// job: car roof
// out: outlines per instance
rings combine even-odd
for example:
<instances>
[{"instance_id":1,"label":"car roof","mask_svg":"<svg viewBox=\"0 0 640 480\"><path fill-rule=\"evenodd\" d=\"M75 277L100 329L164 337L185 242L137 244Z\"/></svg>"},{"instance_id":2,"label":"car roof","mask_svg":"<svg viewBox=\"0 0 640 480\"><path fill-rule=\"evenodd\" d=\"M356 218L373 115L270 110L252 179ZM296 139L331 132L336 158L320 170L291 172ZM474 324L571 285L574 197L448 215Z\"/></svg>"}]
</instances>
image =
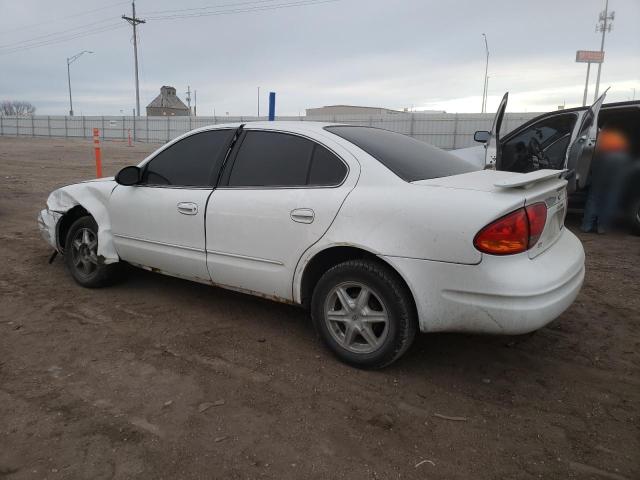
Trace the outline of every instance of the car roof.
<instances>
[{"instance_id":1,"label":"car roof","mask_svg":"<svg viewBox=\"0 0 640 480\"><path fill-rule=\"evenodd\" d=\"M213 129L237 128L243 124L245 129L283 130L295 133L296 132L322 131L325 127L329 126L344 125L339 123L311 121L250 121L246 122L239 122L220 124L215 124L209 125L192 130L193 133Z\"/></svg>"}]
</instances>

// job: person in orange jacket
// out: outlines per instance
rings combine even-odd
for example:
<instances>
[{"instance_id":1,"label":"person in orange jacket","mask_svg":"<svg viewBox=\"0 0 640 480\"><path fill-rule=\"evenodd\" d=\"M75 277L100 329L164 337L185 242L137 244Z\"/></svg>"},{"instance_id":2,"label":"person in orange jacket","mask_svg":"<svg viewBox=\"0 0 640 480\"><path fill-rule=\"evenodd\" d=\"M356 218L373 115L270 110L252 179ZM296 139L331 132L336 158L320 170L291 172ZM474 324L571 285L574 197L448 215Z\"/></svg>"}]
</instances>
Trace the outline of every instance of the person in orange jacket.
<instances>
[{"instance_id":1,"label":"person in orange jacket","mask_svg":"<svg viewBox=\"0 0 640 480\"><path fill-rule=\"evenodd\" d=\"M599 233L604 233L610 228L618 206L621 187L623 182L626 168L630 161L629 142L626 136L617 129L604 127L599 133L596 145L596 149L591 168L591 183L587 195L583 220L581 227L582 232L590 232L595 230Z\"/></svg>"}]
</instances>

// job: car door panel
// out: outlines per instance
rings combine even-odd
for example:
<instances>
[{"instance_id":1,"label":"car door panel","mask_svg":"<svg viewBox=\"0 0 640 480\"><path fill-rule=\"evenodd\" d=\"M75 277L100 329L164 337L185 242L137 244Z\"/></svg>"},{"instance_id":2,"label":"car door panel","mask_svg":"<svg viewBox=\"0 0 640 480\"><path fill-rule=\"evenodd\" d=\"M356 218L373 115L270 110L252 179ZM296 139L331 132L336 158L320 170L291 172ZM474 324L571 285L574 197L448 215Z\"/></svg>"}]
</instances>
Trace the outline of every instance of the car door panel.
<instances>
[{"instance_id":1,"label":"car door panel","mask_svg":"<svg viewBox=\"0 0 640 480\"><path fill-rule=\"evenodd\" d=\"M241 187L218 187L209 198L206 222L207 262L212 281L221 285L253 293L285 300L292 300L293 275L297 264L304 251L320 239L328 229L336 216L344 200L355 184L360 167L354 159L351 163L345 162L345 179L335 186L318 187L304 186L280 187L261 186ZM340 145L329 142L330 148L342 159L350 155ZM240 151L247 146L244 140L239 146ZM265 176L277 177L276 173L269 173ZM234 175L224 174L228 178Z\"/></svg>"},{"instance_id":2,"label":"car door panel","mask_svg":"<svg viewBox=\"0 0 640 480\"><path fill-rule=\"evenodd\" d=\"M205 219L207 203L237 129L222 128L192 132L154 153L150 160L143 164L141 184L130 186L118 185L112 194L109 206L116 249L123 260L169 274L191 279L210 282L206 261L205 234Z\"/></svg>"},{"instance_id":3,"label":"car door panel","mask_svg":"<svg viewBox=\"0 0 640 480\"><path fill-rule=\"evenodd\" d=\"M335 217L348 191L346 187L333 188L267 189L217 189L212 195L209 203L207 221L207 250L210 275L216 283L291 300L292 275L298 260L306 249L322 237ZM304 221L298 221L295 210L305 210Z\"/></svg>"},{"instance_id":4,"label":"car door panel","mask_svg":"<svg viewBox=\"0 0 640 480\"><path fill-rule=\"evenodd\" d=\"M112 194L110 204L114 242L119 255L123 260L174 275L199 280L210 280L206 266L206 259L204 233L204 212L211 189L192 189L137 186L118 186ZM196 212L186 214L181 211L180 204L191 204Z\"/></svg>"},{"instance_id":5,"label":"car door panel","mask_svg":"<svg viewBox=\"0 0 640 480\"><path fill-rule=\"evenodd\" d=\"M489 139L486 145L485 162L485 169L500 169L499 144L500 146L500 131L504 118L508 101L508 92L506 92L503 97L500 103L494 119Z\"/></svg>"},{"instance_id":6,"label":"car door panel","mask_svg":"<svg viewBox=\"0 0 640 480\"><path fill-rule=\"evenodd\" d=\"M587 185L591 164L595 150L598 132L598 116L608 90L608 88L584 114L579 122L576 123L574 134L574 140L569 150L567 157L567 169L569 170L567 191L571 193L579 189L585 188Z\"/></svg>"}]
</instances>

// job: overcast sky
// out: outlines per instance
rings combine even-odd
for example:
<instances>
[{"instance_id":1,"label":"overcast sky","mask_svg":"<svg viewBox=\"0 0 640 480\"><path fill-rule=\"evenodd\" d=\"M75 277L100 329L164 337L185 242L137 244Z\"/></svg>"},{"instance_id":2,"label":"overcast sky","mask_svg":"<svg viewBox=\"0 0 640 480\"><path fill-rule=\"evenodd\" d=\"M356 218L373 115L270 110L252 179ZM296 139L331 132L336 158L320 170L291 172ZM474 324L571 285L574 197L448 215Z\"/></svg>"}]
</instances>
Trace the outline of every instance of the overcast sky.
<instances>
[{"instance_id":1,"label":"overcast sky","mask_svg":"<svg viewBox=\"0 0 640 480\"><path fill-rule=\"evenodd\" d=\"M600 49L600 35L594 32L598 14L604 7L604 0L342 0L254 12L166 19L156 17L214 12L198 8L217 6L217 12L298 3L306 0L137 0L138 15L149 20L139 28L140 90L142 110L157 94L161 85L174 85L183 101L187 85L197 90L198 114L256 115L257 87L261 86L261 113L266 113L268 91L278 92L277 114L302 115L305 108L337 104L444 110L451 112L480 112L484 73L485 51L482 33L487 33L490 51L488 111L494 111L504 91L510 91L509 111L547 111L565 103L567 107L581 105L587 64L574 63L576 49ZM120 16L131 13L131 3L112 0L56 1L0 0L0 99L31 100L39 114L65 114L68 110L66 58L82 50L94 50L70 65L75 113L89 115L130 114L135 104L132 31ZM617 12L612 33L607 34L601 88L611 87L608 101L621 101L640 97L640 0L609 0L610 9ZM592 99L597 68L592 68L590 94ZM62 35L73 38L56 44ZM39 41L45 45L28 49Z\"/></svg>"}]
</instances>

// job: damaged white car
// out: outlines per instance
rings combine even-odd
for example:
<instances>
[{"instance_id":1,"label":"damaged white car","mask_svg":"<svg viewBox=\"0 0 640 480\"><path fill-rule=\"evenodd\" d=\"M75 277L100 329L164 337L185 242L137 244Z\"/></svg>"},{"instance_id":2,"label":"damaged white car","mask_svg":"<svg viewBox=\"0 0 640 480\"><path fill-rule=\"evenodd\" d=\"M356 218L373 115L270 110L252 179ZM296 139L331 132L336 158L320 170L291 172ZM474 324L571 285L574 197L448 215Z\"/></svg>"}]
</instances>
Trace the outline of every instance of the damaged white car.
<instances>
[{"instance_id":1,"label":"damaged white car","mask_svg":"<svg viewBox=\"0 0 640 480\"><path fill-rule=\"evenodd\" d=\"M360 367L379 368L389 364L406 352L417 332L443 331L518 334L538 329L559 316L575 300L584 279L584 253L580 241L563 226L567 206L566 185L560 170L541 170L526 174L475 169L463 160L407 136L375 128L307 122L270 122L208 127L189 132L157 150L137 166L125 167L113 178L98 179L53 191L38 219L45 239L62 255L73 278L84 287L100 287L112 281L121 262L167 274L307 307L324 342L341 360Z\"/></svg>"}]
</instances>

